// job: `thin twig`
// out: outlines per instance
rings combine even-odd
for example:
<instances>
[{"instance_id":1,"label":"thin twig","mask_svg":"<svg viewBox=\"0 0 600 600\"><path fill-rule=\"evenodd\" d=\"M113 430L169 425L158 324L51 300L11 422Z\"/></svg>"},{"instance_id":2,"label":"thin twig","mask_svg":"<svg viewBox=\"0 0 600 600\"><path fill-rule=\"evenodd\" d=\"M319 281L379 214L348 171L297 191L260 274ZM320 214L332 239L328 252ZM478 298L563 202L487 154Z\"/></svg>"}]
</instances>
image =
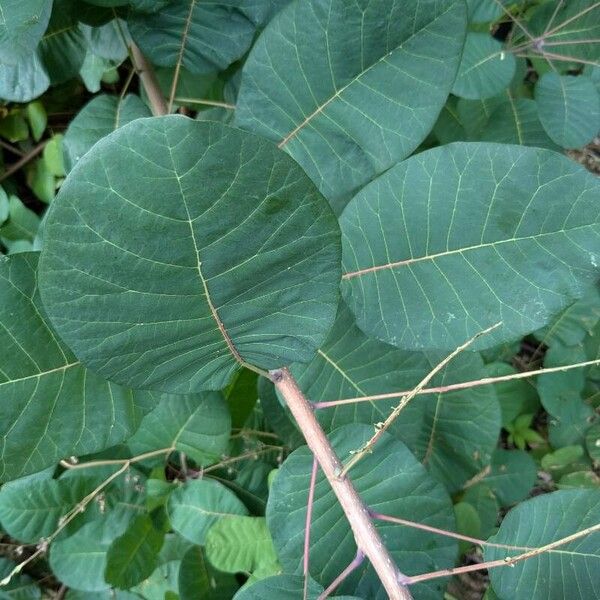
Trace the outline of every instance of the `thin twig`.
<instances>
[{"instance_id":1,"label":"thin twig","mask_svg":"<svg viewBox=\"0 0 600 600\"><path fill-rule=\"evenodd\" d=\"M258 458L258 456L274 451L281 451L285 449L284 447L272 445L264 445L260 450L253 450L238 456L227 459L203 469L201 473L205 474L231 464L242 460Z\"/></svg>"},{"instance_id":2,"label":"thin twig","mask_svg":"<svg viewBox=\"0 0 600 600\"><path fill-rule=\"evenodd\" d=\"M309 447L317 459L343 510L353 531L357 546L369 559L391 600L410 600L412 596L404 583L406 576L399 571L371 519L368 511L349 478L338 476L342 469L342 465L334 450L315 416L312 407L287 369L283 368L270 373L273 382L290 409Z\"/></svg>"},{"instance_id":3,"label":"thin twig","mask_svg":"<svg viewBox=\"0 0 600 600\"><path fill-rule=\"evenodd\" d=\"M7 150L13 154L21 157L25 155L25 153L16 147L9 143L1 139L0 140L0 146Z\"/></svg>"},{"instance_id":4,"label":"thin twig","mask_svg":"<svg viewBox=\"0 0 600 600\"><path fill-rule=\"evenodd\" d=\"M600 6L600 2L596 2L596 3L569 18L552 29L544 33L547 36L551 36L562 29L567 25L573 21L581 17L587 13L591 11Z\"/></svg>"},{"instance_id":5,"label":"thin twig","mask_svg":"<svg viewBox=\"0 0 600 600\"><path fill-rule=\"evenodd\" d=\"M305 536L304 543L303 566L304 584L303 593L303 600L307 600L308 596L309 566L310 544L310 536L315 487L316 483L316 478L318 470L318 460L313 455L313 462L307 500L307 512L305 524Z\"/></svg>"},{"instance_id":6,"label":"thin twig","mask_svg":"<svg viewBox=\"0 0 600 600\"><path fill-rule=\"evenodd\" d=\"M475 564L462 567L452 568L409 577L409 585L437 578L475 571L504 566L512 566L516 563L539 555L552 550L555 548L600 530L600 523L566 537L541 547L530 550L516 556L508 556L502 559Z\"/></svg>"},{"instance_id":7,"label":"thin twig","mask_svg":"<svg viewBox=\"0 0 600 600\"><path fill-rule=\"evenodd\" d=\"M130 458L122 459L112 459L93 461L81 463L75 463L64 460L60 460L60 465L68 469L81 469L105 466L115 465L134 464L153 457L170 453L174 451L175 447L170 447L147 452Z\"/></svg>"},{"instance_id":8,"label":"thin twig","mask_svg":"<svg viewBox=\"0 0 600 600\"><path fill-rule=\"evenodd\" d=\"M37 145L31 150L25 154L16 162L6 169L4 173L0 175L0 183L7 179L26 165L39 155L43 150L47 144L47 140L42 142Z\"/></svg>"},{"instance_id":9,"label":"thin twig","mask_svg":"<svg viewBox=\"0 0 600 600\"><path fill-rule=\"evenodd\" d=\"M499 383L514 380L529 378L544 374L567 371L578 368L582 368L595 365L600 364L600 359L567 365L547 368L494 377L489 377L463 382L441 386L420 389L415 395L421 395L445 393ZM335 407L343 405L397 398L409 394L411 390L402 391L329 401L319 402L313 404L314 409L323 409Z\"/></svg>"},{"instance_id":10,"label":"thin twig","mask_svg":"<svg viewBox=\"0 0 600 600\"><path fill-rule=\"evenodd\" d=\"M216 107L224 108L230 110L235 110L235 105L224 102L205 99L198 99L181 97L177 97L173 100L178 103L189 104L197 104Z\"/></svg>"},{"instance_id":11,"label":"thin twig","mask_svg":"<svg viewBox=\"0 0 600 600\"><path fill-rule=\"evenodd\" d=\"M346 578L364 562L365 555L358 548L355 558L349 564L322 593L318 596L317 600L326 600L329 596Z\"/></svg>"},{"instance_id":12,"label":"thin twig","mask_svg":"<svg viewBox=\"0 0 600 600\"><path fill-rule=\"evenodd\" d=\"M341 474L343 477L358 462L368 453L372 452L374 446L382 435L391 425L405 407L420 391L424 389L431 379L440 371L454 358L463 351L474 343L478 338L491 332L500 326L500 322L478 333L453 351L429 372L413 390L401 398L400 402L393 410L384 422L377 423L375 426L376 431L372 437L359 449L353 452L351 457L344 467Z\"/></svg>"}]
</instances>

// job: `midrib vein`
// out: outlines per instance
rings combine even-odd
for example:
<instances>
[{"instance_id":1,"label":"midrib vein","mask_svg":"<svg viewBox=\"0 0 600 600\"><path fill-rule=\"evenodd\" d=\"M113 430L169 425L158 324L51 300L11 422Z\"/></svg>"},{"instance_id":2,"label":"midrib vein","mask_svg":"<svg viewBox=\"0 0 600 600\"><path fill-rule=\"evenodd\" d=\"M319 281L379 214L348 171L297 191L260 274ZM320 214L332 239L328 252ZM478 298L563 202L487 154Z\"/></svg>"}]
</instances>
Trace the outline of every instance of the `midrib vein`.
<instances>
[{"instance_id":1,"label":"midrib vein","mask_svg":"<svg viewBox=\"0 0 600 600\"><path fill-rule=\"evenodd\" d=\"M362 71L354 77L347 83L338 90L329 98L325 102L319 106L279 142L278 148L282 148L302 129L314 118L319 114L332 102L337 98L350 86L360 79L364 75L391 56L396 51L400 49L428 27L439 19L444 17L449 10L455 6L453 4L441 14L437 16L424 27L413 33L405 40L392 50L386 53L366 69Z\"/></svg>"},{"instance_id":2,"label":"midrib vein","mask_svg":"<svg viewBox=\"0 0 600 600\"><path fill-rule=\"evenodd\" d=\"M348 279L383 270L392 269L424 261L466 252L479 249L496 246L508 243L528 240L541 238L547 236L566 233L566 230L560 230L545 233L513 238L469 246L434 254L387 263L345 273L342 275L342 279ZM567 230L571 232L593 226L593 224L587 224Z\"/></svg>"},{"instance_id":3,"label":"midrib vein","mask_svg":"<svg viewBox=\"0 0 600 600\"><path fill-rule=\"evenodd\" d=\"M12 379L4 382L0 382L0 387L7 385L24 381L38 378L58 372L65 371L70 368L80 365L79 361L71 363L56 368L41 372L30 375L16 379Z\"/></svg>"}]
</instances>

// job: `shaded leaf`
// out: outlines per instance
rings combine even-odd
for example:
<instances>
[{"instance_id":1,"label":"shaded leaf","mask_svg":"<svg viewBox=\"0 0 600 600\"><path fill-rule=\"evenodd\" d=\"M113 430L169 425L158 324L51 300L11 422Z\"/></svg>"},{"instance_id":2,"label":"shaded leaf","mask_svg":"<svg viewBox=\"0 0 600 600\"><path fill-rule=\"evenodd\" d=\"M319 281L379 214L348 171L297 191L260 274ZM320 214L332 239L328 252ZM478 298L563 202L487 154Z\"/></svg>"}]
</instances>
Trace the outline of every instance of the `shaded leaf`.
<instances>
[{"instance_id":1,"label":"shaded leaf","mask_svg":"<svg viewBox=\"0 0 600 600\"><path fill-rule=\"evenodd\" d=\"M17 63L13 65L2 62L0 64L0 98L7 101L18 102L28 102L38 97L46 91L50 85L50 79L47 72L40 59L37 51L19 59Z\"/></svg>"},{"instance_id":2,"label":"shaded leaf","mask_svg":"<svg viewBox=\"0 0 600 600\"><path fill-rule=\"evenodd\" d=\"M512 53L503 51L503 44L486 33L469 32L467 36L457 76L452 88L452 93L459 97L471 99L489 98L497 95L509 85L515 73L516 67L515 57Z\"/></svg>"},{"instance_id":3,"label":"shaded leaf","mask_svg":"<svg viewBox=\"0 0 600 600\"><path fill-rule=\"evenodd\" d=\"M491 472L483 479L483 483L492 491L499 501L502 507L510 506L525 499L535 483L537 474L536 464L529 454L521 450L511 450L497 449L492 457Z\"/></svg>"},{"instance_id":4,"label":"shaded leaf","mask_svg":"<svg viewBox=\"0 0 600 600\"><path fill-rule=\"evenodd\" d=\"M204 123L177 116L136 120L98 142L69 174L48 214L40 281L45 307L59 332L80 359L104 377L139 387L149 387L179 393L222 388L244 362L265 369L276 368L295 360L310 360L323 340L333 320L337 305L340 267L339 228L328 204L290 157L256 136L216 123ZM121 169L124 163L138 178Z\"/></svg>"},{"instance_id":5,"label":"shaded leaf","mask_svg":"<svg viewBox=\"0 0 600 600\"><path fill-rule=\"evenodd\" d=\"M212 392L211 393L190 395L177 395L163 394L158 405L152 412L145 416L137 432L127 443L135 455L163 448L174 448L184 453L201 466L206 466L218 461L220 456L227 451L231 429L231 421L227 407L220 393Z\"/></svg>"},{"instance_id":6,"label":"shaded leaf","mask_svg":"<svg viewBox=\"0 0 600 600\"><path fill-rule=\"evenodd\" d=\"M246 515L247 511L242 502L230 491L221 484L213 480L206 479L202 480L191 480L170 494L167 509L172 528L185 538L196 544L204 545L207 533L213 524L221 519L239 515Z\"/></svg>"},{"instance_id":7,"label":"shaded leaf","mask_svg":"<svg viewBox=\"0 0 600 600\"><path fill-rule=\"evenodd\" d=\"M141 515L134 520L123 534L113 541L107 553L107 560L105 572L105 578L108 583L122 589L128 589L144 580L153 572L158 560L158 554L163 543L164 533L155 528L150 517L146 515Z\"/></svg>"},{"instance_id":8,"label":"shaded leaf","mask_svg":"<svg viewBox=\"0 0 600 600\"><path fill-rule=\"evenodd\" d=\"M179 572L178 583L178 589L180 600L219 600L232 597L238 589L239 585L233 576L218 571L209 564L206 558L204 549L197 546L190 548L183 558Z\"/></svg>"},{"instance_id":9,"label":"shaded leaf","mask_svg":"<svg viewBox=\"0 0 600 600\"><path fill-rule=\"evenodd\" d=\"M566 148L578 148L590 142L600 129L600 96L591 80L585 77L578 77L567 75L562 76L553 72L544 74L538 81L535 90L535 99L540 120L545 130L555 143Z\"/></svg>"}]
</instances>

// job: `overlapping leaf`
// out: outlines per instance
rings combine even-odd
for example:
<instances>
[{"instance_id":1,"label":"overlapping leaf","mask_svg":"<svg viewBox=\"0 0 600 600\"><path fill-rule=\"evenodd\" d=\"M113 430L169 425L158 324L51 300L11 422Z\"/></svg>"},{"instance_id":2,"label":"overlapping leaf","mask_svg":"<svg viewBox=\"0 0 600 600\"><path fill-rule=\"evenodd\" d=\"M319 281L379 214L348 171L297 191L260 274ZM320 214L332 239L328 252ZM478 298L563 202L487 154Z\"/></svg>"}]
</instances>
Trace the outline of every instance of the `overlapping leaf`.
<instances>
[{"instance_id":1,"label":"overlapping leaf","mask_svg":"<svg viewBox=\"0 0 600 600\"><path fill-rule=\"evenodd\" d=\"M454 515L450 499L442 485L434 481L405 446L384 433L375 453L368 455L353 468L349 475L364 501L372 510L450 530L454 529ZM267 521L284 572L301 574L306 514L306 501L313 457L306 446L297 450L286 459L272 484L267 513ZM354 537L334 494L321 472L316 481L312 518L310 556L310 575L325 587L351 562L356 552ZM392 555L405 573L412 574L449 567L454 563L457 547L454 540L414 529L404 528L381 522L376 525ZM372 567L366 563L350 575L337 593L354 593L361 597L377 600L387 597ZM348 425L337 429L328 437L340 457L347 457L349 452L366 441L372 435L373 427L366 425ZM446 584L440 579L410 588L416 599L440 597Z\"/></svg>"},{"instance_id":2,"label":"overlapping leaf","mask_svg":"<svg viewBox=\"0 0 600 600\"><path fill-rule=\"evenodd\" d=\"M356 189L412 152L431 129L445 101L455 76L465 33L466 10L463 3L456 0L377 0L367 3L349 3L344 0L312 0L294 3L275 17L255 44L244 67L236 114L236 124L275 141L296 159L339 212Z\"/></svg>"},{"instance_id":3,"label":"overlapping leaf","mask_svg":"<svg viewBox=\"0 0 600 600\"><path fill-rule=\"evenodd\" d=\"M500 411L494 390L489 386L454 392L417 396L403 411L389 430L393 436L403 441L427 467L433 476L454 491L488 465L500 431ZM291 369L308 398L320 401L328 401L412 390L444 357L444 355L404 351L365 336L357 327L349 310L342 304L332 331L314 359L306 365L293 365ZM319 410L317 416L327 432L350 423L374 424L385 420L400 400L400 395L389 399L343 405ZM466 354L456 358L444 371L431 382L430 386L446 385L485 376L483 362L477 354Z\"/></svg>"},{"instance_id":4,"label":"overlapping leaf","mask_svg":"<svg viewBox=\"0 0 600 600\"><path fill-rule=\"evenodd\" d=\"M340 246L338 225L328 205L299 167L287 156L259 137L215 123L195 122L180 116L136 120L97 143L70 173L48 215L41 269L41 285L44 303L57 329L79 358L103 376L138 387L152 387L180 393L223 387L245 361L265 369L312 358L334 319L338 296Z\"/></svg>"},{"instance_id":5,"label":"overlapping leaf","mask_svg":"<svg viewBox=\"0 0 600 600\"><path fill-rule=\"evenodd\" d=\"M495 591L502 600L511 600L518 597L526 597L534 600L561 599L586 600L600 596L600 581L597 576L597 566L600 561L600 532L595 531L545 553L533 557L513 565L490 570L491 581ZM492 543L519 546L524 549L509 550L485 546L485 560L494 560L516 555L527 549L540 547L576 533L592 526L597 526L600 521L600 491L568 490L539 496L521 504L510 512L503 521L498 534L489 539Z\"/></svg>"},{"instance_id":6,"label":"overlapping leaf","mask_svg":"<svg viewBox=\"0 0 600 600\"><path fill-rule=\"evenodd\" d=\"M494 332L480 338L473 347L483 348L512 339L537 329L593 286L598 277L600 225L599 180L566 158L549 151L505 145L458 143L419 154L389 170L358 194L342 215L343 245L343 293L362 330L400 348L455 348L475 334L497 323L503 323Z\"/></svg>"},{"instance_id":7,"label":"overlapping leaf","mask_svg":"<svg viewBox=\"0 0 600 600\"><path fill-rule=\"evenodd\" d=\"M0 388L3 398L0 410L0 429L2 444L0 478L5 480L41 470L67 456L91 453L116 444L130 436L138 426L144 413L153 407L155 401L148 393L131 391L108 382L85 369L57 336L48 321L39 298L36 275L38 254L28 253L0 259L0 347L4 348L0 376Z\"/></svg>"}]
</instances>

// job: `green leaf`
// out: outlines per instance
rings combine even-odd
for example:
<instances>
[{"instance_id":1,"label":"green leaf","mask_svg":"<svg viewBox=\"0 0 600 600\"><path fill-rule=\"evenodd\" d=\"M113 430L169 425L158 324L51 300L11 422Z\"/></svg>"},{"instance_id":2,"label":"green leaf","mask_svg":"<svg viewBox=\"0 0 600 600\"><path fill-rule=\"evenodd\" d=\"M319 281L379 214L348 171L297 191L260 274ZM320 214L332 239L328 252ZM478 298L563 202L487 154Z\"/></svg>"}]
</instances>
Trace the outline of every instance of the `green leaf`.
<instances>
[{"instance_id":1,"label":"green leaf","mask_svg":"<svg viewBox=\"0 0 600 600\"><path fill-rule=\"evenodd\" d=\"M123 535L114 540L107 553L107 560L105 572L105 578L108 583L121 589L127 589L141 582L151 575L157 565L158 555L163 543L164 533L155 529L151 518L146 515L141 515L134 520Z\"/></svg>"},{"instance_id":2,"label":"green leaf","mask_svg":"<svg viewBox=\"0 0 600 600\"><path fill-rule=\"evenodd\" d=\"M248 369L244 369L237 374L229 386L224 392L232 419L232 426L238 428L243 428L243 427L254 408L258 399L258 393L257 388L258 374Z\"/></svg>"},{"instance_id":3,"label":"green leaf","mask_svg":"<svg viewBox=\"0 0 600 600\"><path fill-rule=\"evenodd\" d=\"M3 590L0 594L1 600L40 600L42 597L42 592L36 581L27 575L21 574L17 574L12 577L11 581L2 588ZM7 558L0 558L0 579L6 577L17 565Z\"/></svg>"},{"instance_id":4,"label":"green leaf","mask_svg":"<svg viewBox=\"0 0 600 600\"><path fill-rule=\"evenodd\" d=\"M519 337L540 327L596 283L600 255L598 251L600 220L596 199L600 191L600 181L567 158L550 151L503 145L457 143L418 154L386 172L361 191L347 207L340 221L343 234L343 293L362 331L389 343L409 349L435 348L454 349L485 328L502 323L495 331L479 338L470 349L489 347Z\"/></svg>"},{"instance_id":5,"label":"green leaf","mask_svg":"<svg viewBox=\"0 0 600 600\"><path fill-rule=\"evenodd\" d=\"M222 519L226 519L236 515L246 515L247 511L241 501L231 492L221 484L213 480L206 479L189 481L170 495L167 507L169 517L173 529L185 538L196 544L204 545L207 533L213 524Z\"/></svg>"},{"instance_id":6,"label":"green leaf","mask_svg":"<svg viewBox=\"0 0 600 600\"><path fill-rule=\"evenodd\" d=\"M38 142L42 137L47 125L47 114L44 106L39 100L28 104L26 108L26 113L31 129L33 139Z\"/></svg>"},{"instance_id":7,"label":"green leaf","mask_svg":"<svg viewBox=\"0 0 600 600\"><path fill-rule=\"evenodd\" d=\"M206 537L206 555L211 565L222 572L231 573L236 573L240 572L249 574L258 572L263 576L275 574L279 570L277 558L265 519L261 517L239 516L219 520L210 528Z\"/></svg>"},{"instance_id":8,"label":"green leaf","mask_svg":"<svg viewBox=\"0 0 600 600\"><path fill-rule=\"evenodd\" d=\"M486 23L495 20L503 14L502 6L493 0L466 0L469 11L469 23ZM501 0L502 4L510 6L511 5L519 4L522 0Z\"/></svg>"},{"instance_id":9,"label":"green leaf","mask_svg":"<svg viewBox=\"0 0 600 600\"><path fill-rule=\"evenodd\" d=\"M274 18L255 44L244 66L235 117L237 126L254 131L276 142L300 164L339 214L353 193L371 179L411 153L429 133L446 99L456 73L465 33L466 14L464 2L456 0L376 0L366 3L349 3L343 0L311 0L293 3Z\"/></svg>"},{"instance_id":10,"label":"green leaf","mask_svg":"<svg viewBox=\"0 0 600 600\"><path fill-rule=\"evenodd\" d=\"M51 546L49 563L55 576L64 584L75 589L91 592L101 591L111 588L104 578L107 559L107 552L115 536L99 521L94 521L83 526L70 537L55 541Z\"/></svg>"},{"instance_id":11,"label":"green leaf","mask_svg":"<svg viewBox=\"0 0 600 600\"><path fill-rule=\"evenodd\" d=\"M403 443L384 433L379 442L376 453L369 454L352 469L350 475L361 498L372 510L448 530L455 530L454 515L450 499L443 486L431 477ZM301 574L306 514L306 501L313 458L308 447L302 447L291 454L282 465L272 484L267 513L267 521L284 572ZM327 586L350 562L357 552L354 537L335 496L323 474L319 472L316 481L312 518L310 556L310 575L320 583ZM404 573L415 574L453 566L457 550L456 540L415 529L402 527L384 522L377 522L376 526L397 564L401 565ZM338 593L351 593L374 600L385 598L379 579L369 564L349 575ZM367 425L349 425L338 428L328 436L339 457L344 458L372 436L373 428ZM446 581L437 579L411 588L417 599L441 597Z\"/></svg>"},{"instance_id":12,"label":"green leaf","mask_svg":"<svg viewBox=\"0 0 600 600\"><path fill-rule=\"evenodd\" d=\"M23 114L21 111L14 111L0 119L0 136L13 143L26 140L29 136L29 130Z\"/></svg>"},{"instance_id":13,"label":"green leaf","mask_svg":"<svg viewBox=\"0 0 600 600\"><path fill-rule=\"evenodd\" d=\"M25 58L34 52L45 31L49 21L52 7L52 0L1 0L0 5L0 54L3 63L13 65L21 59Z\"/></svg>"},{"instance_id":14,"label":"green leaf","mask_svg":"<svg viewBox=\"0 0 600 600\"><path fill-rule=\"evenodd\" d=\"M50 203L55 196L56 180L54 175L48 168L45 160L41 159L36 161L27 172L27 183L38 199L46 203Z\"/></svg>"},{"instance_id":15,"label":"green leaf","mask_svg":"<svg viewBox=\"0 0 600 600\"><path fill-rule=\"evenodd\" d=\"M106 72L112 68L112 64L111 62L96 56L90 52L87 52L83 63L80 69L79 74L87 90L92 93L96 93L100 91L102 82Z\"/></svg>"},{"instance_id":16,"label":"green leaf","mask_svg":"<svg viewBox=\"0 0 600 600\"><path fill-rule=\"evenodd\" d=\"M77 13L79 2L75 0L54 0L51 18L47 29L38 47L41 58L53 85L64 82L78 74L84 60L86 52L86 41L78 22Z\"/></svg>"},{"instance_id":17,"label":"green leaf","mask_svg":"<svg viewBox=\"0 0 600 600\"><path fill-rule=\"evenodd\" d=\"M178 583L179 600L221 600L232 597L238 589L239 585L234 576L217 571L208 563L204 549L197 546L190 548L183 558L179 572Z\"/></svg>"},{"instance_id":18,"label":"green leaf","mask_svg":"<svg viewBox=\"0 0 600 600\"><path fill-rule=\"evenodd\" d=\"M45 146L43 153L43 160L46 168L54 177L63 177L66 175L63 158L63 150L62 146L64 138L63 134L57 134L52 137Z\"/></svg>"},{"instance_id":19,"label":"green leaf","mask_svg":"<svg viewBox=\"0 0 600 600\"><path fill-rule=\"evenodd\" d=\"M249 18L243 5L247 3L221 1L207 3L196 0L178 0L167 5L155 13L134 13L128 20L128 26L132 37L152 63L165 67L174 66L180 64L193 73L208 73L216 71L222 71L245 54L251 45L255 31L255 26Z\"/></svg>"},{"instance_id":20,"label":"green leaf","mask_svg":"<svg viewBox=\"0 0 600 600\"><path fill-rule=\"evenodd\" d=\"M536 391L536 388L531 382L524 379L517 379L494 384L494 388L501 408L502 416L502 426L505 427L521 414L533 414L537 412L540 404ZM499 362L494 362L485 366L485 376L490 377L509 376L517 373L517 370L505 363Z\"/></svg>"},{"instance_id":21,"label":"green leaf","mask_svg":"<svg viewBox=\"0 0 600 600\"><path fill-rule=\"evenodd\" d=\"M512 53L503 51L503 44L486 33L475 33L471 32L467 35L462 57L457 76L452 89L452 93L459 97L471 99L489 98L497 95L510 84L516 69L516 61Z\"/></svg>"},{"instance_id":22,"label":"green leaf","mask_svg":"<svg viewBox=\"0 0 600 600\"><path fill-rule=\"evenodd\" d=\"M231 431L231 420L225 401L220 393L212 392L203 394L187 395L176 395L163 394L157 407L144 418L137 432L127 443L134 454L140 454L158 449L171 447L184 453L201 466L207 466L218 461L227 450Z\"/></svg>"},{"instance_id":23,"label":"green leaf","mask_svg":"<svg viewBox=\"0 0 600 600\"><path fill-rule=\"evenodd\" d=\"M0 491L0 520L3 530L18 541L29 543L36 543L52 534L57 529L60 519L67 513L91 491L87 480L81 478L73 481L59 481L52 479L37 480L9 485L4 485Z\"/></svg>"},{"instance_id":24,"label":"green leaf","mask_svg":"<svg viewBox=\"0 0 600 600\"><path fill-rule=\"evenodd\" d=\"M596 424L591 427L588 430L585 437L586 447L589 454L593 461L600 464L600 424Z\"/></svg>"},{"instance_id":25,"label":"green leaf","mask_svg":"<svg viewBox=\"0 0 600 600\"><path fill-rule=\"evenodd\" d=\"M553 452L544 455L541 461L541 465L543 469L551 473L558 471L563 471L565 468L578 461L584 456L583 446L575 445L560 448Z\"/></svg>"},{"instance_id":26,"label":"green leaf","mask_svg":"<svg viewBox=\"0 0 600 600\"><path fill-rule=\"evenodd\" d=\"M454 509L456 520L456 531L463 535L477 538L481 538L481 522L477 510L470 504L463 501L454 505ZM466 553L474 544L466 541L459 541L459 550L460 554Z\"/></svg>"},{"instance_id":27,"label":"green leaf","mask_svg":"<svg viewBox=\"0 0 600 600\"><path fill-rule=\"evenodd\" d=\"M0 98L7 101L18 102L28 102L38 97L46 91L50 85L50 79L47 72L40 59L38 52L23 57L14 65L2 62L0 64Z\"/></svg>"},{"instance_id":28,"label":"green leaf","mask_svg":"<svg viewBox=\"0 0 600 600\"><path fill-rule=\"evenodd\" d=\"M126 31L126 25L117 19L115 19L99 27L80 26L85 37L89 51L100 58L120 63L127 58L127 48L124 41L122 32Z\"/></svg>"},{"instance_id":29,"label":"green leaf","mask_svg":"<svg viewBox=\"0 0 600 600\"><path fill-rule=\"evenodd\" d=\"M150 116L150 112L137 95L126 95L122 100L114 96L100 95L88 102L71 122L63 139L63 146L67 171L70 171L73 167L95 143L120 127L138 118Z\"/></svg>"},{"instance_id":30,"label":"green leaf","mask_svg":"<svg viewBox=\"0 0 600 600\"><path fill-rule=\"evenodd\" d=\"M47 218L40 284L46 308L59 333L80 359L104 377L138 387L150 387L178 393L222 388L241 365L248 363L264 369L277 368L294 360L309 361L326 336L337 309L340 268L339 227L328 205L301 170L290 158L259 137L216 123L198 122L178 116L136 120L103 139L82 159L63 184Z\"/></svg>"},{"instance_id":31,"label":"green leaf","mask_svg":"<svg viewBox=\"0 0 600 600\"><path fill-rule=\"evenodd\" d=\"M508 507L526 498L535 483L537 474L536 464L528 453L521 450L509 450L497 449L492 458L491 472L483 479L483 483L491 490L498 499L502 507Z\"/></svg>"},{"instance_id":32,"label":"green leaf","mask_svg":"<svg viewBox=\"0 0 600 600\"><path fill-rule=\"evenodd\" d=\"M393 435L403 441L427 467L435 478L441 480L451 492L460 489L464 483L488 465L500 432L500 410L492 387L479 387L468 390L419 396L406 407L389 430ZM330 334L313 361L305 365L292 365L291 370L307 397L321 401L330 401L374 394L400 392L413 389L445 356L403 351L365 336L357 327L349 310L342 304ZM386 400L344 405L319 410L316 415L327 432L343 425L356 422L372 424L384 421L401 399L397 396ZM442 386L484 376L483 362L477 354L467 354L457 357L429 386Z\"/></svg>"},{"instance_id":33,"label":"green leaf","mask_svg":"<svg viewBox=\"0 0 600 600\"><path fill-rule=\"evenodd\" d=\"M559 149L550 138L540 123L536 101L526 98L517 98L509 91L505 100L495 108L487 124L478 137L482 141L524 145L557 150Z\"/></svg>"},{"instance_id":34,"label":"green leaf","mask_svg":"<svg viewBox=\"0 0 600 600\"><path fill-rule=\"evenodd\" d=\"M526 597L532 600L546 600L550 598L567 598L574 600L586 600L600 596L600 581L594 568L600 558L600 537L597 532L579 538L553 550L514 564L509 568L490 569L491 582L499 597L503 599ZM530 548L540 547L597 524L600 520L600 491L565 490L539 496L523 503L509 512L502 523L499 532L488 541L495 543L523 546ZM485 561L501 559L508 555L520 554L520 550L509 551L488 546L484 550Z\"/></svg>"},{"instance_id":35,"label":"green leaf","mask_svg":"<svg viewBox=\"0 0 600 600\"><path fill-rule=\"evenodd\" d=\"M463 141L467 138L467 134L457 110L458 99L454 96L450 96L438 118L433 128L433 133L441 144L448 144L457 141Z\"/></svg>"},{"instance_id":36,"label":"green leaf","mask_svg":"<svg viewBox=\"0 0 600 600\"><path fill-rule=\"evenodd\" d=\"M481 528L480 535L483 539L489 537L496 529L500 507L497 498L488 486L484 484L478 484L468 488L461 499L476 508L480 521Z\"/></svg>"},{"instance_id":37,"label":"green leaf","mask_svg":"<svg viewBox=\"0 0 600 600\"><path fill-rule=\"evenodd\" d=\"M0 379L3 400L0 412L0 434L5 439L0 464L0 480L14 479L25 474L41 470L67 456L95 452L116 444L130 436L140 423L142 417L155 403L148 393L128 390L107 382L84 368L58 338L46 319L39 297L36 276L38 255L27 253L0 260L0 345L5 353Z\"/></svg>"},{"instance_id":38,"label":"green leaf","mask_svg":"<svg viewBox=\"0 0 600 600\"><path fill-rule=\"evenodd\" d=\"M589 470L587 471L576 471L563 475L557 484L557 489L579 489L583 488L600 489L600 477L593 471Z\"/></svg>"},{"instance_id":39,"label":"green leaf","mask_svg":"<svg viewBox=\"0 0 600 600\"><path fill-rule=\"evenodd\" d=\"M600 97L592 81L585 77L577 77L569 75L561 76L553 71L543 75L538 81L535 88L535 100L537 104L540 121L548 134L558 145L568 148L579 148L591 141L600 129Z\"/></svg>"}]
</instances>

